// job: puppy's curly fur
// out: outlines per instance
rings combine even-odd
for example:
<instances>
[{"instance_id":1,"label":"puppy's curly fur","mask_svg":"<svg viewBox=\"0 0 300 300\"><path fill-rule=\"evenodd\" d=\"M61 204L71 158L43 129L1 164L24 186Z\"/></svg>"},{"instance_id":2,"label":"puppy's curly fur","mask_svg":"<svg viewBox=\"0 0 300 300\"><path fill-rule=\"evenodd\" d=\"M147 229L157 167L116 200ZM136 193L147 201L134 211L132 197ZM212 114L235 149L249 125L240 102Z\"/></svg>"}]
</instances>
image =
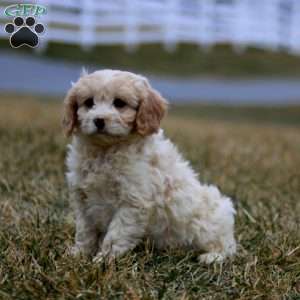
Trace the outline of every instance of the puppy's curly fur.
<instances>
[{"instance_id":1,"label":"puppy's curly fur","mask_svg":"<svg viewBox=\"0 0 300 300\"><path fill-rule=\"evenodd\" d=\"M221 195L217 187L201 184L190 166L181 156L174 145L165 137L159 126L167 108L167 103L157 91L153 90L145 78L128 72L108 70L104 70L84 75L75 83L66 96L63 125L67 135L73 135L67 158L67 176L70 192L70 197L76 211L76 241L73 251L95 256L98 260L105 257L114 258L135 247L144 236L149 237L158 248L181 247L194 249L199 252L200 261L207 263L220 261L236 252L236 245L233 232L235 211L230 199Z\"/></svg>"}]
</instances>

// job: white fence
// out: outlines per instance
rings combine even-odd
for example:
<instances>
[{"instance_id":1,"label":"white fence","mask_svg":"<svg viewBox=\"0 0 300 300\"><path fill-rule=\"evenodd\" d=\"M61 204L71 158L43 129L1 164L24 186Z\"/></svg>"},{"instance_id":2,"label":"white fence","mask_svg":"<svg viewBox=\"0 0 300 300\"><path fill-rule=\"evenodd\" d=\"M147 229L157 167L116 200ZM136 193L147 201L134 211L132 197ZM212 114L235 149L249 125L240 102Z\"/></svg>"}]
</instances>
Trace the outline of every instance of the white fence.
<instances>
[{"instance_id":1,"label":"white fence","mask_svg":"<svg viewBox=\"0 0 300 300\"><path fill-rule=\"evenodd\" d=\"M9 0L0 2L1 15L0 21L3 25L12 20L4 15L4 9L8 4L17 3L37 3L47 7L48 13L38 19L46 26L46 31L41 40L45 48L50 41L65 43L78 44L87 49L95 45L113 45L118 44L125 45L132 50L140 44L153 43L163 43L167 49L174 49L178 43L190 43L205 47L220 43L230 43L237 49L241 50L248 46L252 46L271 50L284 49L292 53L300 54L300 0L98 0L51 0L29 1L13 1ZM3 38L9 36L1 29L0 36Z\"/></svg>"}]
</instances>

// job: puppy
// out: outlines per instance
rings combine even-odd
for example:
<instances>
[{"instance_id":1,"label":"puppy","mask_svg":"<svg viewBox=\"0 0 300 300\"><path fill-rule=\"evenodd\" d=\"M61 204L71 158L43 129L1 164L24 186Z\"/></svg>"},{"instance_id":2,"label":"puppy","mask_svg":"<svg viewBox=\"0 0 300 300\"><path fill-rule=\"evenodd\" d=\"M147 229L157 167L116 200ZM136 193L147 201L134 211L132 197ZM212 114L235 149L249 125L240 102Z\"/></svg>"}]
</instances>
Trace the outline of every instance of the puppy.
<instances>
[{"instance_id":1,"label":"puppy","mask_svg":"<svg viewBox=\"0 0 300 300\"><path fill-rule=\"evenodd\" d=\"M182 247L198 251L200 261L206 263L218 262L235 253L236 247L234 236L234 209L230 199L221 195L216 187L200 183L194 171L178 152L175 146L164 135L160 123L167 109L167 103L158 92L153 89L144 77L129 72L110 70L104 70L84 75L72 86L65 99L63 127L67 135L73 135L72 143L68 146L67 165L68 171L66 175L69 187L71 202L74 206L76 218L76 241L72 252L95 256L97 260L117 257L132 249L147 235L157 248Z\"/></svg>"}]
</instances>

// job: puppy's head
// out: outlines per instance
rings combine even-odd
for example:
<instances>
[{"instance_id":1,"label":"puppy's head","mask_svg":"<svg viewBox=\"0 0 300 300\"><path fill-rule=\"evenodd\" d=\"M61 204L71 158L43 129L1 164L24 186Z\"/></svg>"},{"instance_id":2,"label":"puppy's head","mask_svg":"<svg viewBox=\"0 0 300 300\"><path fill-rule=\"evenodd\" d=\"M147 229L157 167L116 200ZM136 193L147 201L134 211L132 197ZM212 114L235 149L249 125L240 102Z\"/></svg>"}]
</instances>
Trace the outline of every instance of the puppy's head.
<instances>
[{"instance_id":1,"label":"puppy's head","mask_svg":"<svg viewBox=\"0 0 300 300\"><path fill-rule=\"evenodd\" d=\"M64 113L63 124L64 130L67 135L71 135L72 133L85 135L94 139L113 142L127 137L133 134L137 134L144 136L157 132L160 126L160 122L166 112L167 106L167 101L162 98L158 92L152 89L148 82L144 77L127 72L108 70L104 70L95 72L91 74L84 74L73 86L69 91L64 102Z\"/></svg>"}]
</instances>

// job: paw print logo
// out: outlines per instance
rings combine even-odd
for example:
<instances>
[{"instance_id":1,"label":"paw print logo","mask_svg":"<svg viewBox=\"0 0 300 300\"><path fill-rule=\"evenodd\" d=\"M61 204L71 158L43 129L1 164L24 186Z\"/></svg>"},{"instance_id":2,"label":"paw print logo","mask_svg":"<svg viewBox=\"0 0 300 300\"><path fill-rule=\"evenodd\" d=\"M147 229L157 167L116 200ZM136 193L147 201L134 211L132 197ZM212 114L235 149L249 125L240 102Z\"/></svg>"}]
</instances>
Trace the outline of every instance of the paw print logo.
<instances>
[{"instance_id":1,"label":"paw print logo","mask_svg":"<svg viewBox=\"0 0 300 300\"><path fill-rule=\"evenodd\" d=\"M6 24L5 29L7 33L11 34L10 39L10 43L13 48L17 48L23 45L26 45L30 47L34 48L38 46L39 40L38 34L43 33L45 29L42 23L37 23L33 17L27 17L24 23L23 17L16 17L12 23Z\"/></svg>"}]
</instances>

